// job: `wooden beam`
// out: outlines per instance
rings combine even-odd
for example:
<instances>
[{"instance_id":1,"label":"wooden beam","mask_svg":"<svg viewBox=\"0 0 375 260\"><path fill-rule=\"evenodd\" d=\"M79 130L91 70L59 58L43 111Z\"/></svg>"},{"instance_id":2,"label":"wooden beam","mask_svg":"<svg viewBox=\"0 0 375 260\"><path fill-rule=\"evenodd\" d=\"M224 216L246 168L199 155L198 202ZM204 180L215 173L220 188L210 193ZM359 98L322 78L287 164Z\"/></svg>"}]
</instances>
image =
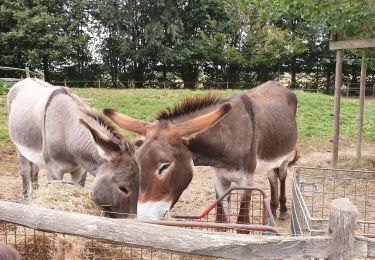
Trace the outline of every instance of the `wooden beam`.
<instances>
[{"instance_id":1,"label":"wooden beam","mask_svg":"<svg viewBox=\"0 0 375 260\"><path fill-rule=\"evenodd\" d=\"M327 236L307 237L256 236L237 234L223 233L194 230L142 223L134 220L113 219L59 211L0 200L0 220L13 223L34 229L84 237L120 243L131 246L172 251L187 254L229 258L234 259L242 259L257 258L261 259L278 258L325 258L330 255L331 247L331 238ZM368 257L368 242L360 240L355 242L354 253L355 257Z\"/></svg>"},{"instance_id":2,"label":"wooden beam","mask_svg":"<svg viewBox=\"0 0 375 260\"><path fill-rule=\"evenodd\" d=\"M366 39L362 40L346 40L330 41L329 44L329 49L332 50L354 49L365 48L375 48L375 39Z\"/></svg>"}]
</instances>

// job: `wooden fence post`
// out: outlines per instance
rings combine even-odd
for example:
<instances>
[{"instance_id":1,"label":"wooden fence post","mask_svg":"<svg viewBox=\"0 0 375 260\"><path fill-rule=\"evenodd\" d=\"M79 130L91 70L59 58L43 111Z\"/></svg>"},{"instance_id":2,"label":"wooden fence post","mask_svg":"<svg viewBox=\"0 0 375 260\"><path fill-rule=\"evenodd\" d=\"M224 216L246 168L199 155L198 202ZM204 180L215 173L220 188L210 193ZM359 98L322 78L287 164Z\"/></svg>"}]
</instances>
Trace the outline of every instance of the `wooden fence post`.
<instances>
[{"instance_id":1,"label":"wooden fence post","mask_svg":"<svg viewBox=\"0 0 375 260\"><path fill-rule=\"evenodd\" d=\"M340 115L340 99L341 95L342 77L342 70L343 54L343 50L339 48L336 52L336 67L335 82L334 105L334 112L333 135L333 151L332 162L333 168L337 168L338 157L339 145L339 137ZM337 32L336 35L336 41L338 41L342 40L343 36L342 32Z\"/></svg>"},{"instance_id":2,"label":"wooden fence post","mask_svg":"<svg viewBox=\"0 0 375 260\"><path fill-rule=\"evenodd\" d=\"M30 71L28 67L25 67L26 77L29 78L30 78Z\"/></svg>"},{"instance_id":3,"label":"wooden fence post","mask_svg":"<svg viewBox=\"0 0 375 260\"><path fill-rule=\"evenodd\" d=\"M358 137L356 153L357 161L361 158L362 145L363 125L363 118L364 108L365 96L366 82L367 62L366 54L367 50L363 50L361 68L360 89L360 95L359 99L360 103L359 105L358 120Z\"/></svg>"},{"instance_id":4,"label":"wooden fence post","mask_svg":"<svg viewBox=\"0 0 375 260\"><path fill-rule=\"evenodd\" d=\"M331 206L329 225L330 231L332 235L331 251L329 259L332 260L340 259L345 260L354 258L354 244L355 232L357 213L357 208L354 204L350 202L348 198L341 198L332 201Z\"/></svg>"}]
</instances>

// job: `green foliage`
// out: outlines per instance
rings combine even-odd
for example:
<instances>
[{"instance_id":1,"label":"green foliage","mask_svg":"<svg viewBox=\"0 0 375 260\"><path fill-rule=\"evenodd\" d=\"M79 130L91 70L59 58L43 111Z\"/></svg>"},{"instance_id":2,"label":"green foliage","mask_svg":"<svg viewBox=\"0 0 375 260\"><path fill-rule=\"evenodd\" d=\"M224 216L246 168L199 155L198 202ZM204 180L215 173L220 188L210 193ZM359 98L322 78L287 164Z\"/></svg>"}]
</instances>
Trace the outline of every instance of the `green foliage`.
<instances>
[{"instance_id":1,"label":"green foliage","mask_svg":"<svg viewBox=\"0 0 375 260\"><path fill-rule=\"evenodd\" d=\"M373 0L353 0L331 1L320 0L316 1L296 1L274 0L255 0L254 2L261 15L265 19L278 20L283 17L289 19L299 17L315 25L320 27L322 31L331 32L342 31L349 37L356 37L367 38L375 36L375 9Z\"/></svg>"},{"instance_id":2,"label":"green foliage","mask_svg":"<svg viewBox=\"0 0 375 260\"><path fill-rule=\"evenodd\" d=\"M0 83L0 95L3 95L8 93L10 89L10 85L9 85L5 83Z\"/></svg>"},{"instance_id":3,"label":"green foliage","mask_svg":"<svg viewBox=\"0 0 375 260\"><path fill-rule=\"evenodd\" d=\"M375 38L375 9L373 0L312 1L258 0L223 1L219 0L199 0L175 1L169 0L147 1L85 0L2 0L0 7L0 64L3 65L43 70L47 81L52 77L57 80L87 80L110 79L114 81L135 81L135 87L142 87L145 81L168 81L183 80L185 88L195 88L197 80L207 80L205 87L220 87L212 82L228 82L224 86L239 87L235 82L246 82L249 86L272 79L276 79L289 72L291 78L291 87L299 88L298 74L312 75L313 80L303 84L310 88L330 89L333 85L335 53L328 50L328 43L331 32L342 30L347 38ZM358 73L359 68L357 60L360 55L356 50L345 53L348 60L344 67L345 81L358 82ZM375 62L371 59L368 65L370 78L374 82ZM375 51L370 51L368 56L373 59ZM19 77L15 74L6 77ZM6 74L0 70L0 76Z\"/></svg>"},{"instance_id":4,"label":"green foliage","mask_svg":"<svg viewBox=\"0 0 375 260\"><path fill-rule=\"evenodd\" d=\"M50 66L73 61L83 62L88 60L88 52L87 48L88 40L88 34L83 32L84 18L84 13L85 0L64 0L42 1L32 0L34 1L18 0L16 1L4 1L0 8L0 20L5 21L0 26L1 37L0 38L0 45L3 49L8 50L0 59L0 63L11 64L18 64L20 59L31 68L38 68L44 70L46 79L49 80Z\"/></svg>"}]
</instances>

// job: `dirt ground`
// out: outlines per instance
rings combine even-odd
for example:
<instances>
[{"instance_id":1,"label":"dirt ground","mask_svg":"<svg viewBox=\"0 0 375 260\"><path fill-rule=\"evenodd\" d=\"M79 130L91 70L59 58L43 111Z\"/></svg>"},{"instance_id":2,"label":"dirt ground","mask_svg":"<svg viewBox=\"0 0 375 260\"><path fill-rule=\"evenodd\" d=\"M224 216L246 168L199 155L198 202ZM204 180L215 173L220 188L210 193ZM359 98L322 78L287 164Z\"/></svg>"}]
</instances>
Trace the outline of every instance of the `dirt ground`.
<instances>
[{"instance_id":1,"label":"dirt ground","mask_svg":"<svg viewBox=\"0 0 375 260\"><path fill-rule=\"evenodd\" d=\"M172 210L170 214L200 215L215 199L215 195L211 170L209 167L196 167L192 183L183 193L179 201ZM14 148L8 146L7 149L0 149L0 199L21 202L21 193L22 185L21 178L18 173L18 161ZM324 152L324 149L309 146L304 149L300 149L300 158L297 165L304 165L320 167L329 167L331 160L331 152ZM355 156L355 146L350 146L340 150L340 165L346 168L357 168L354 158ZM375 170L375 145L366 145L363 151L364 162L360 163L359 167L369 170ZM264 175L256 175L254 179L254 186L264 189L269 197L269 184L265 173ZM287 220L276 219L276 223L282 234L290 234L290 215ZM290 175L287 179L287 204L289 210L291 207L292 179ZM45 171L41 170L39 177L39 183L42 184L47 182ZM86 187L89 189L92 183L93 177L89 175ZM68 179L68 175L64 176Z\"/></svg>"}]
</instances>

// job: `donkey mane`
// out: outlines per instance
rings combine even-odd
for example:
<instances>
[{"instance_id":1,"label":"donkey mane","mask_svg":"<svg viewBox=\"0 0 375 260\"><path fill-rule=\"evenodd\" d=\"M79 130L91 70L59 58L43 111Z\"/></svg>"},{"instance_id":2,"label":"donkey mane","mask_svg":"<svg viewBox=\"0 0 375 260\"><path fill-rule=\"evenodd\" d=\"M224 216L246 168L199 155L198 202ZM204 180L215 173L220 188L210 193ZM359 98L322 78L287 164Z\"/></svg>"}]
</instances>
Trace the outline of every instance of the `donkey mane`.
<instances>
[{"instance_id":1,"label":"donkey mane","mask_svg":"<svg viewBox=\"0 0 375 260\"><path fill-rule=\"evenodd\" d=\"M188 114L193 113L210 106L222 103L225 100L219 95L211 92L207 94L199 96L190 97L186 97L181 101L174 105L174 107L168 107L165 109L158 112L156 118L158 120L171 120Z\"/></svg>"},{"instance_id":2,"label":"donkey mane","mask_svg":"<svg viewBox=\"0 0 375 260\"><path fill-rule=\"evenodd\" d=\"M132 144L118 132L117 128L102 114L98 112L94 109L90 107L78 96L71 91L71 89L65 87L66 94L71 97L74 102L78 105L80 110L86 115L91 118L95 121L101 126L109 133L112 140L112 141L121 146L125 145L123 146L124 150L125 148L131 153L135 152L134 151Z\"/></svg>"}]
</instances>

